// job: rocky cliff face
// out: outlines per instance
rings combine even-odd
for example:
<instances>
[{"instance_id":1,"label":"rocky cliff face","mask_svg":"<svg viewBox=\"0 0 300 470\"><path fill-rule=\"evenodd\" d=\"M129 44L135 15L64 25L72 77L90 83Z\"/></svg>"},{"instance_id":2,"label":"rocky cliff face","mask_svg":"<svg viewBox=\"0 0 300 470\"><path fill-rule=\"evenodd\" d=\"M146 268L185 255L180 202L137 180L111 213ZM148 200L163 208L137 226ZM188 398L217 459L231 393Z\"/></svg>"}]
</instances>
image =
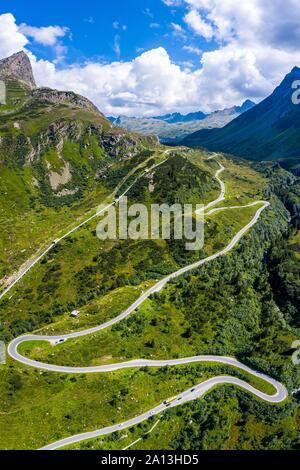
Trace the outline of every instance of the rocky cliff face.
<instances>
[{"instance_id":1,"label":"rocky cliff face","mask_svg":"<svg viewBox=\"0 0 300 470\"><path fill-rule=\"evenodd\" d=\"M54 90L47 88L38 88L32 91L32 96L36 99L41 103L56 105L67 105L71 107L77 108L81 108L99 114L101 114L95 105L90 101L86 98L73 92L69 92ZM105 116L102 114L103 118Z\"/></svg>"},{"instance_id":2,"label":"rocky cliff face","mask_svg":"<svg viewBox=\"0 0 300 470\"><path fill-rule=\"evenodd\" d=\"M147 147L158 144L156 140L127 132L110 123L100 111L88 99L73 92L53 90L48 88L36 88L29 59L23 52L0 61L0 76L6 81L7 103L0 107L0 171L5 168L15 175L25 173L32 176L32 190L39 195L43 204L53 206L64 203L71 204L85 193L96 188L112 164L123 160L132 158Z\"/></svg>"},{"instance_id":3,"label":"rocky cliff face","mask_svg":"<svg viewBox=\"0 0 300 470\"><path fill-rule=\"evenodd\" d=\"M5 79L9 77L14 78L29 86L31 89L36 88L36 85L30 61L28 57L25 52L21 51L7 58L0 61L0 79Z\"/></svg>"}]
</instances>

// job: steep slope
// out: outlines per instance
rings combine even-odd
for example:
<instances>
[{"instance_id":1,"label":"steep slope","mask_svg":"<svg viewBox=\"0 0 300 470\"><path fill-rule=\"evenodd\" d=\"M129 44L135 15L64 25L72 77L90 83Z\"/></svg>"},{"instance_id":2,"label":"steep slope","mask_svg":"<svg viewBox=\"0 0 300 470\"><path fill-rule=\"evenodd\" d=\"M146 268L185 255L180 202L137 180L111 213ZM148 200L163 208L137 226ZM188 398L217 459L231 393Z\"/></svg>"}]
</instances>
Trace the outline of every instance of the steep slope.
<instances>
[{"instance_id":1,"label":"steep slope","mask_svg":"<svg viewBox=\"0 0 300 470\"><path fill-rule=\"evenodd\" d=\"M146 140L137 135L130 134L110 123L89 100L72 92L65 92L43 88L29 88L35 84L29 60L23 52L5 60L0 63L0 72L6 85L8 101L6 106L0 106L0 162L2 171L10 169L26 169L30 171L35 188L39 188L39 192L45 204L52 205L57 197L62 198L71 194L79 194L97 178L114 158L134 156ZM23 72L25 77L20 80L15 77L23 77Z\"/></svg>"},{"instance_id":2,"label":"steep slope","mask_svg":"<svg viewBox=\"0 0 300 470\"><path fill-rule=\"evenodd\" d=\"M26 355L58 364L96 365L139 358L180 358L197 354L235 355L254 368L273 375L292 389L297 383L297 368L293 366L290 356L290 345L294 337L289 321L284 322L272 298L266 262L266 252L286 230L289 215L274 194L270 194L272 204L257 226L250 231L232 253L179 279L154 295L130 317L108 330L80 339L70 340L55 347L41 343L27 345ZM17 288L10 299L1 305L1 338L8 340L6 331L15 336L47 325L42 333L53 334L92 327L115 316L133 302L151 281L175 270L178 263L186 264L188 255L177 242L133 240L101 243L95 236L95 224L91 224L57 246ZM69 376L22 368L14 361L1 371L1 409L0 424L8 430L1 434L0 447L5 448L38 448L61 437L95 429L102 423L120 422L142 413L166 399L212 376L234 374L232 369L207 365L134 369L104 374ZM216 390L198 402L178 408L178 413L170 412L159 424L160 448L252 448L269 449L292 445L297 436L298 405L292 400L279 407L265 405L233 387L225 387ZM148 202L183 199L210 201L219 194L219 189L213 177L218 165L203 152L182 151L182 155L170 157L158 170L148 173L128 195L132 201ZM227 204L236 205L259 198L274 185L276 178L286 189L289 176L277 166L265 165L261 175L243 161L225 159L219 156L225 167L224 178L229 190ZM218 250L249 217L248 209L215 213L208 222L205 250ZM110 445L124 447L127 443L123 428L122 439L110 439ZM80 318L69 318L72 308L80 308ZM272 440L274 429L270 429L275 421L280 433ZM148 439L141 442L145 448L151 447ZM135 438L130 431L128 438L130 444ZM95 448L92 440L89 448Z\"/></svg>"},{"instance_id":3,"label":"steep slope","mask_svg":"<svg viewBox=\"0 0 300 470\"><path fill-rule=\"evenodd\" d=\"M7 58L0 60L0 79L4 80L9 77L10 78L14 78L33 89L36 85L31 66L30 61L28 57L25 52L21 51Z\"/></svg>"},{"instance_id":4,"label":"steep slope","mask_svg":"<svg viewBox=\"0 0 300 470\"><path fill-rule=\"evenodd\" d=\"M206 116L201 112L189 114L185 116L178 113L149 118L141 118L121 116L115 120L111 118L114 123L125 129L138 132L147 135L156 135L160 138L161 142L168 143L176 143L192 132L201 129L219 128L224 126L242 113L256 105L248 99L242 106L237 106L214 112Z\"/></svg>"},{"instance_id":5,"label":"steep slope","mask_svg":"<svg viewBox=\"0 0 300 470\"><path fill-rule=\"evenodd\" d=\"M199 131L187 137L183 140L184 144L190 146L202 146L214 151L222 151L234 154L251 159L264 160L281 158L300 157L300 107L292 103L292 95L294 91L292 87L293 82L300 79L300 68L295 67L285 78L281 84L275 90L271 95L256 106L237 118L222 129Z\"/></svg>"},{"instance_id":6,"label":"steep slope","mask_svg":"<svg viewBox=\"0 0 300 470\"><path fill-rule=\"evenodd\" d=\"M127 132L111 124L99 110L87 99L72 92L65 92L43 88L36 88L29 59L24 53L20 53L0 62L0 75L5 84L7 101L5 105L0 105L0 222L1 226L0 249L1 254L0 271L0 281L23 261L27 259L51 234L59 226L71 222L72 216L81 214L97 206L111 189L107 187L108 174L117 167L123 176L122 169L138 164L138 158L144 154L150 146L155 147L157 142L148 138Z\"/></svg>"}]
</instances>

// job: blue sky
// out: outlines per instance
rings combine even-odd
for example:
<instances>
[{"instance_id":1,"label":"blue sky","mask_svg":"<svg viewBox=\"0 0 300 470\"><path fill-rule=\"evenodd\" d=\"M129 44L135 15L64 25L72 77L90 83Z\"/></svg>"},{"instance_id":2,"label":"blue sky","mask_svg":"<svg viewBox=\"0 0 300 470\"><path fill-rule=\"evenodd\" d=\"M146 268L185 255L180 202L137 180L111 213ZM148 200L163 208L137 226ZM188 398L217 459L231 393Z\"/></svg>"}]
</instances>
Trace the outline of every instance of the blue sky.
<instances>
[{"instance_id":1,"label":"blue sky","mask_svg":"<svg viewBox=\"0 0 300 470\"><path fill-rule=\"evenodd\" d=\"M64 42L69 49L65 62L69 64L76 61L93 60L111 61L116 60L132 60L141 50L149 50L161 46L165 47L174 61L181 64L188 61L195 66L199 67L199 55L187 52L183 45L189 45L206 50L211 50L214 46L213 42L208 43L198 37L194 37L191 31L187 34L174 30L173 23L185 27L182 17L184 6L177 8L170 8L160 0L86 0L82 2L76 2L76 8L72 9L69 1L54 0L45 3L35 0L20 1L1 0L1 12L12 12L19 24L24 23L38 27L50 25L57 25L69 27L71 33L70 37L66 36ZM36 55L50 60L54 58L54 52L33 42L28 48ZM120 48L120 56L115 50L116 36L119 36Z\"/></svg>"},{"instance_id":2,"label":"blue sky","mask_svg":"<svg viewBox=\"0 0 300 470\"><path fill-rule=\"evenodd\" d=\"M22 49L29 55L38 85L61 89L70 89L88 97L105 113L111 115L148 116L177 111L184 113L200 110L206 112L241 104L245 99L260 100L269 94L295 65L300 65L300 1L293 0L86 0L73 6L71 1L1 0L0 9L0 59Z\"/></svg>"}]
</instances>

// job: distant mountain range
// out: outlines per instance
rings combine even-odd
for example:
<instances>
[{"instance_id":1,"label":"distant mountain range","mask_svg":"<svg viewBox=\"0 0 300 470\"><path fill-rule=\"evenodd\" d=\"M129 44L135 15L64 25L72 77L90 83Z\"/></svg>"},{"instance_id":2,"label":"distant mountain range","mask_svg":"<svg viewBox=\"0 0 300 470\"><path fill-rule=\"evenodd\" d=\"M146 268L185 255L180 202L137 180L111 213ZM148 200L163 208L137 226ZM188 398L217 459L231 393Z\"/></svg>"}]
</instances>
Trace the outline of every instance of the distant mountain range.
<instances>
[{"instance_id":1,"label":"distant mountain range","mask_svg":"<svg viewBox=\"0 0 300 470\"><path fill-rule=\"evenodd\" d=\"M293 82L300 79L300 68L295 67L284 79L271 95L257 105L238 117L221 129L205 130L198 131L190 135L183 139L182 144L189 146L201 146L213 151L220 151L233 154L253 160L289 159L290 157L296 163L295 159L300 158L300 105L293 104L292 99L292 95L295 91L292 87Z\"/></svg>"},{"instance_id":2,"label":"distant mountain range","mask_svg":"<svg viewBox=\"0 0 300 470\"><path fill-rule=\"evenodd\" d=\"M182 122L188 122L202 120L206 118L208 114L206 114L201 111L196 112L190 113L186 115L182 115L181 113L176 113L168 114L161 116L156 116L151 119L161 120L167 122L171 124L174 124Z\"/></svg>"},{"instance_id":3,"label":"distant mountain range","mask_svg":"<svg viewBox=\"0 0 300 470\"><path fill-rule=\"evenodd\" d=\"M244 112L252 108L256 104L247 99L241 106L237 106L214 112L210 114L206 114L200 111L191 113L184 115L180 113L167 114L162 116L158 116L147 118L143 118L120 116L118 118L112 117L107 117L111 122L127 130L141 133L147 135L156 135L160 138L161 142L168 143L177 143L190 134L201 129L210 129L223 127Z\"/></svg>"}]
</instances>

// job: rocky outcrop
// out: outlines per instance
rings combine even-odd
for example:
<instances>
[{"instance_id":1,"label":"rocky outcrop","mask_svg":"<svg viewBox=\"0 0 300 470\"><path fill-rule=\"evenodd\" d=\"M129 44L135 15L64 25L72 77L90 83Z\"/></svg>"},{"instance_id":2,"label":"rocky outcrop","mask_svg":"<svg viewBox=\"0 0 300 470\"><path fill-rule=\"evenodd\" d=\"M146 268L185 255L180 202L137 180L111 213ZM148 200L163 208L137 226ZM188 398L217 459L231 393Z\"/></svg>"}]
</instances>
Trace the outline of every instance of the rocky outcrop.
<instances>
[{"instance_id":1,"label":"rocky outcrop","mask_svg":"<svg viewBox=\"0 0 300 470\"><path fill-rule=\"evenodd\" d=\"M72 122L63 120L53 123L33 141L29 137L27 140L26 165L30 165L39 159L49 146L55 147L58 153L60 154L66 141L79 142L84 134L94 135L97 139L99 147L103 148L106 154L113 158L121 158L119 157L129 158L135 156L139 150L140 146L140 141L126 134L108 133L104 132L100 125L91 125L85 126L81 123L77 121Z\"/></svg>"},{"instance_id":2,"label":"rocky outcrop","mask_svg":"<svg viewBox=\"0 0 300 470\"><path fill-rule=\"evenodd\" d=\"M58 106L61 105L88 110L88 111L98 113L96 114L101 114L97 108L91 101L84 97L73 92L63 91L54 90L49 88L39 88L32 91L32 96L37 99L41 103L47 103Z\"/></svg>"},{"instance_id":3,"label":"rocky outcrop","mask_svg":"<svg viewBox=\"0 0 300 470\"><path fill-rule=\"evenodd\" d=\"M28 137L26 138L27 144L27 148L25 160L25 165L30 165L39 160L39 159L43 152L50 146L55 147L59 154L60 153L66 140L79 141L83 131L82 126L76 122L69 122L62 120L52 123L46 130L37 136L34 140Z\"/></svg>"},{"instance_id":4,"label":"rocky outcrop","mask_svg":"<svg viewBox=\"0 0 300 470\"><path fill-rule=\"evenodd\" d=\"M20 81L28 86L32 89L36 88L36 85L30 61L28 57L25 52L21 51L7 58L0 61L0 79L4 80L9 77L14 78Z\"/></svg>"},{"instance_id":5,"label":"rocky outcrop","mask_svg":"<svg viewBox=\"0 0 300 470\"><path fill-rule=\"evenodd\" d=\"M129 158L136 155L142 145L157 145L157 138L142 137L137 134L131 134L111 124L92 102L86 98L70 91L60 91L47 88L36 88L31 66L28 56L23 51L0 61L0 77L7 79L6 84L12 91L13 99L18 100L18 107L1 114L2 120L0 124L3 137L0 137L0 162L18 166L29 166L36 167L41 161L41 157L51 149L60 159L63 152L65 144L80 144L74 146L74 151L78 174L81 170L82 160L88 158L90 162L91 175L100 173L104 153L107 160L118 158ZM63 183L56 184L58 177L54 173L51 183L52 190ZM69 182L71 169L65 179ZM14 105L10 96L10 107ZM100 155L99 162L96 155ZM18 86L26 83L26 86Z\"/></svg>"},{"instance_id":6,"label":"rocky outcrop","mask_svg":"<svg viewBox=\"0 0 300 470\"><path fill-rule=\"evenodd\" d=\"M65 162L65 165L60 174L54 171L49 171L49 178L51 187L55 192L60 186L64 186L72 180L72 176L69 162Z\"/></svg>"},{"instance_id":7,"label":"rocky outcrop","mask_svg":"<svg viewBox=\"0 0 300 470\"><path fill-rule=\"evenodd\" d=\"M100 134L100 144L104 149L111 157L115 157L117 158L121 156L128 157L132 157L137 153L138 149L138 141L133 138L126 135L118 134Z\"/></svg>"}]
</instances>

